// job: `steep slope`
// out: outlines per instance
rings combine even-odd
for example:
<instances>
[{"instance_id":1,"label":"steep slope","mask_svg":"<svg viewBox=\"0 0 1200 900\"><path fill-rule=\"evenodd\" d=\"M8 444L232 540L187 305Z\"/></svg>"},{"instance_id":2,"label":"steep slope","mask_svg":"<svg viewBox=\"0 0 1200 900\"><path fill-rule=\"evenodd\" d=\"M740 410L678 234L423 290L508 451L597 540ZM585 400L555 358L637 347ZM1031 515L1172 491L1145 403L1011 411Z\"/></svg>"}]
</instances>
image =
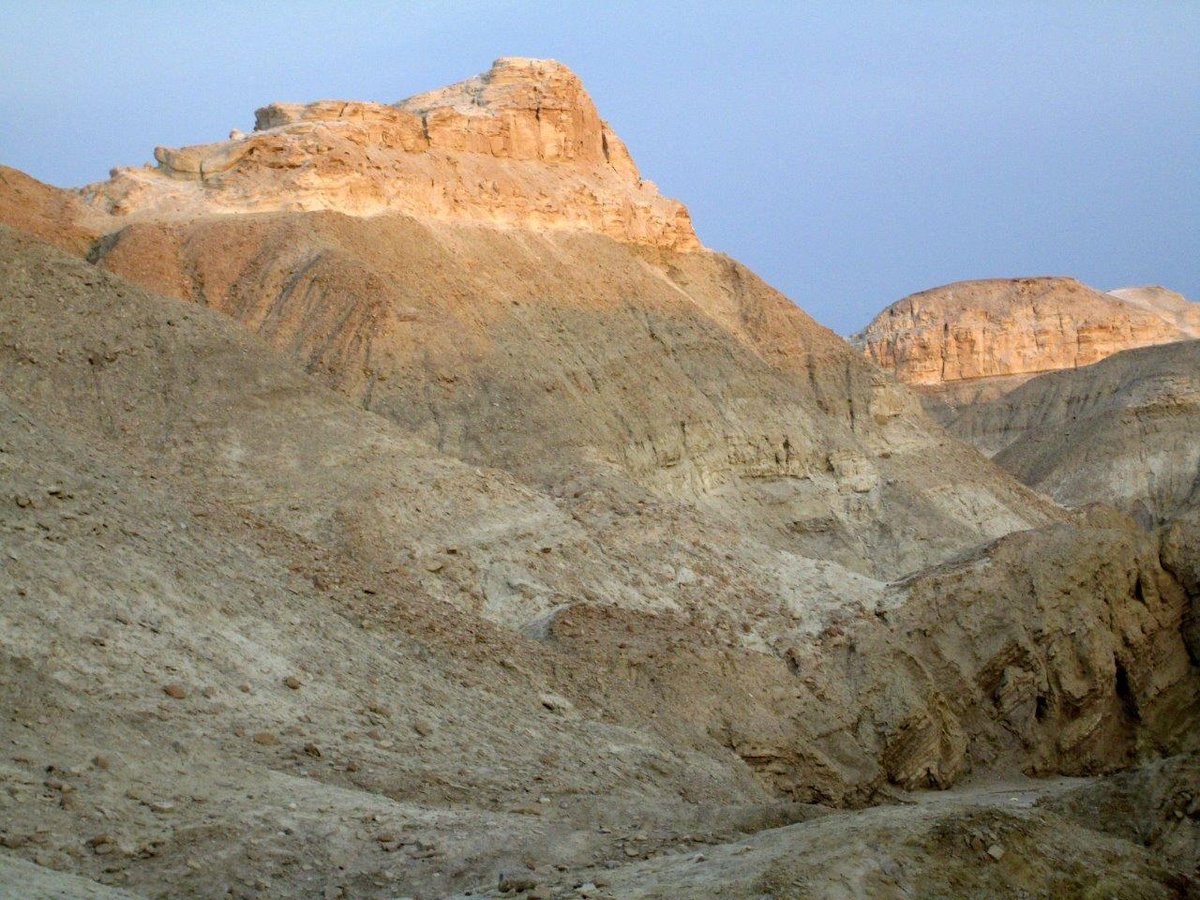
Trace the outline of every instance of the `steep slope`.
<instances>
[{"instance_id":1,"label":"steep slope","mask_svg":"<svg viewBox=\"0 0 1200 900\"><path fill-rule=\"evenodd\" d=\"M1172 517L1200 484L1200 341L1191 341L1119 353L1089 367L1038 376L1000 399L966 408L951 423L952 432L981 448L1024 482L1073 507L1102 500L1125 509L1152 525Z\"/></svg>"},{"instance_id":2,"label":"steep slope","mask_svg":"<svg viewBox=\"0 0 1200 900\"><path fill-rule=\"evenodd\" d=\"M874 577L891 577L1012 530L1046 522L1055 515L931 429L913 402L740 265L710 253L640 252L602 237L472 229L379 217L368 220L319 215L287 218L210 220L186 227L133 226L118 234L98 257L100 264L172 295L188 297L229 313L372 410L394 419L444 452L563 490L580 471L603 473L673 497L708 504L779 547L830 559Z\"/></svg>"},{"instance_id":3,"label":"steep slope","mask_svg":"<svg viewBox=\"0 0 1200 900\"><path fill-rule=\"evenodd\" d=\"M477 470L405 436L397 425L333 395L215 312L156 297L31 238L0 230L0 356L4 482L0 688L15 742L4 759L6 848L49 866L145 890L272 893L439 896L488 882L511 865L545 880L553 863L584 869L606 858L641 859L647 842L628 823L654 822L656 847L679 851L700 831L719 844L760 822L796 821L806 809L772 807L772 796L859 804L894 786L949 785L971 771L1101 772L1193 745L1197 677L1180 642L1187 601L1145 535L1114 517L1012 536L961 561L857 599L835 573L824 610L753 583L771 553L698 510L587 483L578 498L535 491L501 472ZM487 618L522 622L542 585L558 593L559 607L526 637ZM486 562L497 559L527 567L489 594Z\"/></svg>"},{"instance_id":4,"label":"steep slope","mask_svg":"<svg viewBox=\"0 0 1200 900\"><path fill-rule=\"evenodd\" d=\"M959 282L909 296L888 307L851 340L864 354L900 380L920 388L935 412L958 409L970 403L995 399L1038 373L1089 365L1119 351L1200 337L1200 306L1161 288L1137 288L1101 293L1069 278L1047 277Z\"/></svg>"}]
</instances>

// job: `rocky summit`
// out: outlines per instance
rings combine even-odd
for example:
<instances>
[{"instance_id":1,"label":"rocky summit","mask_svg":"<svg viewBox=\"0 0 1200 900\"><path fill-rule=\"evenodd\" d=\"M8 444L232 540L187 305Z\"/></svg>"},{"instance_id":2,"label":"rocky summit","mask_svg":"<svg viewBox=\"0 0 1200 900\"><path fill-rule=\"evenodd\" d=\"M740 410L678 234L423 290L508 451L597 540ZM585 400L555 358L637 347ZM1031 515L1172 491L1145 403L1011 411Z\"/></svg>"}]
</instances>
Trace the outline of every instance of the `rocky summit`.
<instances>
[{"instance_id":1,"label":"rocky summit","mask_svg":"<svg viewBox=\"0 0 1200 900\"><path fill-rule=\"evenodd\" d=\"M0 168L0 894L76 897L463 897L1188 896L1198 882L1200 655L1193 343L1126 350L1181 339L1197 326L1192 305L1159 288L1099 294L1067 278L968 283L915 296L884 313L853 348L733 259L699 245L685 209L646 182L573 73L557 62L503 57L486 74L391 105L344 101L266 105L253 131L213 145L155 151L156 164L70 191ZM946 429L931 419L911 386L1025 379L1001 400L960 396Z\"/></svg>"},{"instance_id":2,"label":"rocky summit","mask_svg":"<svg viewBox=\"0 0 1200 900\"><path fill-rule=\"evenodd\" d=\"M308 104L275 103L256 111L253 133L232 132L229 141L179 149L155 147L156 168L116 170L110 181L84 189L84 198L96 211L132 220L156 219L191 220L202 215L278 211L330 211L356 216L396 213L428 219L549 230L583 230L627 242L683 250L700 248L686 210L681 203L662 197L653 184L642 179L622 141L601 118L577 76L555 61L501 58L484 75L391 105L327 100Z\"/></svg>"}]
</instances>

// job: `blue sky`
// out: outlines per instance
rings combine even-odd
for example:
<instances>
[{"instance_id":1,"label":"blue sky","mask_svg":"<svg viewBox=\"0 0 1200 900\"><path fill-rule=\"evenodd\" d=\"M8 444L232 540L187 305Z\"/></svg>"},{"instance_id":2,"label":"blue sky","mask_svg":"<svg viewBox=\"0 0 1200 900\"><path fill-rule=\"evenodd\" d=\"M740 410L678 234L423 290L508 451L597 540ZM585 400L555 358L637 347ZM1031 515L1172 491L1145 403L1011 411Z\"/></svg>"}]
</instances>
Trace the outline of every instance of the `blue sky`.
<instances>
[{"instance_id":1,"label":"blue sky","mask_svg":"<svg viewBox=\"0 0 1200 900\"><path fill-rule=\"evenodd\" d=\"M1200 301L1200 3L706 3L439 2L391 3L66 2L0 0L0 161L63 187L103 179L111 166L147 162L156 144L179 145L222 139L231 128L250 129L255 108L275 100L346 98L391 101L481 72L499 55L555 57L576 70L649 179L688 205L704 242L747 263L821 321L843 334L863 326L881 307L911 292L965 278L1067 273L1099 288L1159 282Z\"/></svg>"}]
</instances>

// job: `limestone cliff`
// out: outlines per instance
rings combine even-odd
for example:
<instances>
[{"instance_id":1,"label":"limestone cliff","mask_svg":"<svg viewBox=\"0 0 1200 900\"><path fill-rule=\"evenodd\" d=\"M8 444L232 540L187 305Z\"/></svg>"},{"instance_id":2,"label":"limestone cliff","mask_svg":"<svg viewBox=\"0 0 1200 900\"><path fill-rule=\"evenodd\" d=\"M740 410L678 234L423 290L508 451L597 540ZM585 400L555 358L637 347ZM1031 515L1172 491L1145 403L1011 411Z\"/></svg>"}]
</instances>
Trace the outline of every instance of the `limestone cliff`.
<instances>
[{"instance_id":1,"label":"limestone cliff","mask_svg":"<svg viewBox=\"0 0 1200 900\"><path fill-rule=\"evenodd\" d=\"M1122 350L1200 337L1200 306L1162 288L1141 288L1102 293L1067 277L1043 277L960 282L911 295L888 307L852 340L867 356L896 377L954 405L997 397L1038 373L1089 365Z\"/></svg>"},{"instance_id":2,"label":"limestone cliff","mask_svg":"<svg viewBox=\"0 0 1200 900\"><path fill-rule=\"evenodd\" d=\"M144 218L188 220L204 215L251 212L328 210L356 216L397 213L423 218L534 229L592 231L627 242L689 250L700 247L684 205L661 196L653 184L642 179L622 141L601 118L577 76L557 61L501 58L484 75L391 105L328 100L309 104L274 104L258 110L253 134L234 132L228 141L179 149L156 148L157 167L119 169L109 181L88 187L83 194L95 211L135 221Z\"/></svg>"}]
</instances>

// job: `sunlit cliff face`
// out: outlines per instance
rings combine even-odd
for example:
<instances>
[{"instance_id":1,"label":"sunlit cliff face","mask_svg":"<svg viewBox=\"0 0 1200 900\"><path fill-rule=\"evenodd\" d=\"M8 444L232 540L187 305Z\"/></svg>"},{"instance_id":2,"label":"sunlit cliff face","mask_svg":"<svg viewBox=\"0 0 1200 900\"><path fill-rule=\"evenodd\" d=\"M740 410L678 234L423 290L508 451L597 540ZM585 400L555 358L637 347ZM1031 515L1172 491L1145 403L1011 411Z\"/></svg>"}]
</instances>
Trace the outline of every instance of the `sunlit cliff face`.
<instances>
[{"instance_id":1,"label":"sunlit cliff face","mask_svg":"<svg viewBox=\"0 0 1200 900\"><path fill-rule=\"evenodd\" d=\"M601 118L578 78L566 67L554 61L502 58L484 75L391 105L340 101L270 105L257 111L255 132L245 136L235 131L228 141L179 149L156 148L157 168L118 169L110 181L85 188L85 195L96 212L136 219L191 218L202 215L293 210L328 210L358 216L396 213L426 218L542 230L579 230L599 233L626 242L683 250L700 248L685 206L661 195L652 183L642 180L624 144Z\"/></svg>"}]
</instances>

